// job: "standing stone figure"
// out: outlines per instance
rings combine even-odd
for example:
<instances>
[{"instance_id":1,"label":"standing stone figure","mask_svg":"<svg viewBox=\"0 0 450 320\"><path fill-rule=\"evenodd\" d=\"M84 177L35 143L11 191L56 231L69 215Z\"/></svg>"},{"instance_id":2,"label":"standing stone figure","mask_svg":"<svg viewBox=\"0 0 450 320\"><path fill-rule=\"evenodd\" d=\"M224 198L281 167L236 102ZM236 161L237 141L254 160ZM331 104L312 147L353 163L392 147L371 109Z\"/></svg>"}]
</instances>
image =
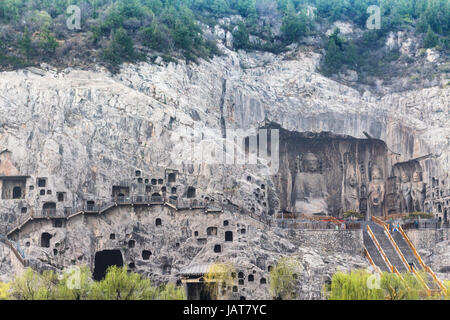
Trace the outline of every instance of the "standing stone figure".
<instances>
[{"instance_id":1,"label":"standing stone figure","mask_svg":"<svg viewBox=\"0 0 450 320\"><path fill-rule=\"evenodd\" d=\"M352 157L348 152L344 156L344 162L346 166L345 168L344 183L344 210L349 211L347 210L354 211L359 211L358 183L356 173L356 169L355 164Z\"/></svg>"},{"instance_id":2,"label":"standing stone figure","mask_svg":"<svg viewBox=\"0 0 450 320\"><path fill-rule=\"evenodd\" d=\"M371 175L372 179L369 185L369 192L368 197L369 201L370 215L373 216L381 216L383 213L383 208L385 192L385 185L382 173L380 169L376 166L372 167Z\"/></svg>"},{"instance_id":3,"label":"standing stone figure","mask_svg":"<svg viewBox=\"0 0 450 320\"><path fill-rule=\"evenodd\" d=\"M412 198L411 194L412 184L408 175L406 172L402 172L401 177L401 182L402 202L402 211L405 212L412 212Z\"/></svg>"},{"instance_id":4,"label":"standing stone figure","mask_svg":"<svg viewBox=\"0 0 450 320\"><path fill-rule=\"evenodd\" d=\"M423 210L424 203L425 199L425 196L426 186L424 182L422 182L422 175L420 171L415 171L413 175L412 190L411 192L413 205L413 210L417 212L422 212Z\"/></svg>"},{"instance_id":5,"label":"standing stone figure","mask_svg":"<svg viewBox=\"0 0 450 320\"><path fill-rule=\"evenodd\" d=\"M308 152L301 161L297 157L296 164L296 175L293 184L293 189L291 197L291 211L306 214L327 214L327 200L328 194L326 191L326 185L324 177L320 172L319 167L319 160L313 153Z\"/></svg>"}]
</instances>

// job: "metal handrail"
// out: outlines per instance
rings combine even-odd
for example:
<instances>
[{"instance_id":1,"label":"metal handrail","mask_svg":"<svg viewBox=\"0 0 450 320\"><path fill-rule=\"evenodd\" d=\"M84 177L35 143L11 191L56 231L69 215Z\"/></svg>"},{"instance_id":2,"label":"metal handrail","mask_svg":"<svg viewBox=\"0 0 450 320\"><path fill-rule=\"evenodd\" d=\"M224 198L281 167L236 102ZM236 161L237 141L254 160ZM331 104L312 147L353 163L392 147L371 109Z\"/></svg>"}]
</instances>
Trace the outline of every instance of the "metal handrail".
<instances>
[{"instance_id":1,"label":"metal handrail","mask_svg":"<svg viewBox=\"0 0 450 320\"><path fill-rule=\"evenodd\" d=\"M377 266L375 264L366 247L364 247L364 251L366 256L368 259L370 264L374 267L375 271L379 273L379 274L383 274L382 273L381 269Z\"/></svg>"},{"instance_id":2,"label":"metal handrail","mask_svg":"<svg viewBox=\"0 0 450 320\"><path fill-rule=\"evenodd\" d=\"M406 241L410 247L412 249L413 253L423 268L423 269L431 275L433 279L438 285L442 292L447 293L447 289L443 284L437 277L431 268L425 264L416 249L414 245L409 238L402 228L401 225L399 229L403 237Z\"/></svg>"}]
</instances>

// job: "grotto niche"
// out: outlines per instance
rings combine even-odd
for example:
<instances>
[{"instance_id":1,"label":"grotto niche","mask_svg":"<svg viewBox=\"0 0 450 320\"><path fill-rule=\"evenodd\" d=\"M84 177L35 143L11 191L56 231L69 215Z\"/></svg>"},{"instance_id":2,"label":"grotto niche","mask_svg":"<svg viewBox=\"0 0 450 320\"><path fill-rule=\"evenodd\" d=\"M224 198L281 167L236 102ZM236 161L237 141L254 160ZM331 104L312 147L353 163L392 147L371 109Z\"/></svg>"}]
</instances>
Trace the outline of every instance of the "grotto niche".
<instances>
[{"instance_id":1,"label":"grotto niche","mask_svg":"<svg viewBox=\"0 0 450 320\"><path fill-rule=\"evenodd\" d=\"M392 169L393 184L395 184L391 197L396 200L389 203L388 208L388 212L404 212L406 213L430 211L424 208L424 205L426 197L426 183L423 182L423 169L419 161L415 160L395 164Z\"/></svg>"},{"instance_id":2,"label":"grotto niche","mask_svg":"<svg viewBox=\"0 0 450 320\"><path fill-rule=\"evenodd\" d=\"M275 187L279 196L279 208L273 209L296 214L318 215L342 217L345 212L351 211L362 212L368 220L373 215L386 215L385 193L386 183L392 156L383 140L375 139L359 139L345 135L339 135L328 132L317 133L305 132L292 132L280 128L280 160L279 171L274 175Z\"/></svg>"}]
</instances>

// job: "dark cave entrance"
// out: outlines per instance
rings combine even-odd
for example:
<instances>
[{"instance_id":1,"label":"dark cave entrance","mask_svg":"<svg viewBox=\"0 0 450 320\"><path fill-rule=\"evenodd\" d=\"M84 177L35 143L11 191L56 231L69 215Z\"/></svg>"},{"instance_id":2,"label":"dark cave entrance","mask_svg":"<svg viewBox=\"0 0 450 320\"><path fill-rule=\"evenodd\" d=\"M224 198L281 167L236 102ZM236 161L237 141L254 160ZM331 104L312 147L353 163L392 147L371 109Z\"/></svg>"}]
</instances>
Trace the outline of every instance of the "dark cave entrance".
<instances>
[{"instance_id":1,"label":"dark cave entrance","mask_svg":"<svg viewBox=\"0 0 450 320\"><path fill-rule=\"evenodd\" d=\"M203 282L193 282L191 283L187 283L187 300L213 300L217 299L217 286L214 286L212 289Z\"/></svg>"},{"instance_id":2,"label":"dark cave entrance","mask_svg":"<svg viewBox=\"0 0 450 320\"><path fill-rule=\"evenodd\" d=\"M115 265L116 266L123 267L123 260L121 252L118 250L106 250L102 251L96 252L95 257L95 266L93 274L94 281L100 281L105 277L108 267Z\"/></svg>"}]
</instances>

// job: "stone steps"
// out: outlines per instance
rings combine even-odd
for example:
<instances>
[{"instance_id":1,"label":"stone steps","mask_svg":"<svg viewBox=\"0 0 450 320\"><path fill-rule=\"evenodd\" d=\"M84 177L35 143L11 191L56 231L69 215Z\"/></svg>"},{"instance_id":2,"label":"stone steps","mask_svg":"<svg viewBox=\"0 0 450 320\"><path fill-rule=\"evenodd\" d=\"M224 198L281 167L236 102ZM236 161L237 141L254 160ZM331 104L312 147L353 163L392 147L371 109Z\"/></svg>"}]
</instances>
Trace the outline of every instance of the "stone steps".
<instances>
[{"instance_id":1,"label":"stone steps","mask_svg":"<svg viewBox=\"0 0 450 320\"><path fill-rule=\"evenodd\" d=\"M393 238L397 244L405 258L409 264L413 263L416 270L423 270L423 268L406 241L400 232L391 232L391 234Z\"/></svg>"},{"instance_id":2,"label":"stone steps","mask_svg":"<svg viewBox=\"0 0 450 320\"><path fill-rule=\"evenodd\" d=\"M366 248L370 255L374 263L377 267L379 267L382 272L390 272L381 254L378 250L375 244L370 236L366 230L364 230L363 233L363 240L365 248Z\"/></svg>"},{"instance_id":3,"label":"stone steps","mask_svg":"<svg viewBox=\"0 0 450 320\"><path fill-rule=\"evenodd\" d=\"M384 229L378 225L374 223L370 223L370 227L374 234L381 247L385 253L391 264L400 272L407 272L409 271L404 264L400 256L391 242L389 238L385 233Z\"/></svg>"}]
</instances>

